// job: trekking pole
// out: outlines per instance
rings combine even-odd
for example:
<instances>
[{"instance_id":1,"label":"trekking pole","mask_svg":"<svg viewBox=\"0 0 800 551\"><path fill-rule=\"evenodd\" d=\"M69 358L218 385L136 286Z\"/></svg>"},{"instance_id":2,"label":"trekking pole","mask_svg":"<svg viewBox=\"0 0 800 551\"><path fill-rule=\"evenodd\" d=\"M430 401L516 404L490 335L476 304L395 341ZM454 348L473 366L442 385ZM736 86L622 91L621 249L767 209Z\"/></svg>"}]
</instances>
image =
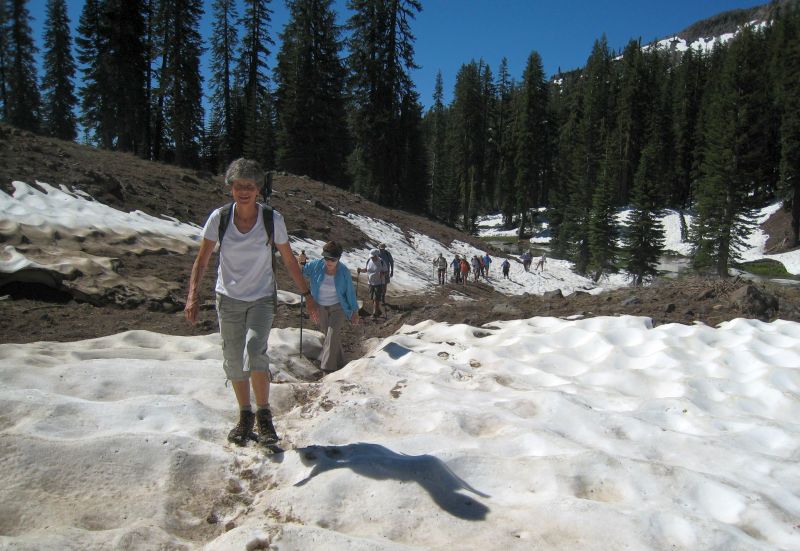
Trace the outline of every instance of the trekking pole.
<instances>
[{"instance_id":1,"label":"trekking pole","mask_svg":"<svg viewBox=\"0 0 800 551\"><path fill-rule=\"evenodd\" d=\"M302 357L303 354L303 317L304 297L301 293L300 308L300 332L299 353Z\"/></svg>"}]
</instances>

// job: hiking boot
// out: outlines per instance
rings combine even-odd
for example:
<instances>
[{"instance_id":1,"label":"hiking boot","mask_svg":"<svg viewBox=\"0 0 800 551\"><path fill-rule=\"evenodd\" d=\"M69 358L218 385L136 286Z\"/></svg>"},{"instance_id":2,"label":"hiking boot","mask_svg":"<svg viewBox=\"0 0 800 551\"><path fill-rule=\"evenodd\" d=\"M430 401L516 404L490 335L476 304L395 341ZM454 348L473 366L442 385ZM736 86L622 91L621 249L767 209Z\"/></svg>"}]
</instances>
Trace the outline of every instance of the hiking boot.
<instances>
[{"instance_id":1,"label":"hiking boot","mask_svg":"<svg viewBox=\"0 0 800 551\"><path fill-rule=\"evenodd\" d=\"M256 414L259 437L259 443L264 444L273 444L280 440L280 438L277 434L273 424L272 414L270 409L259 409Z\"/></svg>"},{"instance_id":2,"label":"hiking boot","mask_svg":"<svg viewBox=\"0 0 800 551\"><path fill-rule=\"evenodd\" d=\"M228 441L240 446L245 446L252 432L255 420L255 414L250 410L240 410L240 416L237 425L232 429L228 435Z\"/></svg>"}]
</instances>

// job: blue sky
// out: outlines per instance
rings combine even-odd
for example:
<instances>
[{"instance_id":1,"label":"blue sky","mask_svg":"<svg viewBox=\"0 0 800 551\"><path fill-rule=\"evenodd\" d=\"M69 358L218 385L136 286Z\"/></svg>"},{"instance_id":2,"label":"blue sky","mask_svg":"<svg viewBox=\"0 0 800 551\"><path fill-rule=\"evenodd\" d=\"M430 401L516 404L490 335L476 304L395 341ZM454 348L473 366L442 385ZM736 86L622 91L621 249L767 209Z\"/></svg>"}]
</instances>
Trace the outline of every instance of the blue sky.
<instances>
[{"instance_id":1,"label":"blue sky","mask_svg":"<svg viewBox=\"0 0 800 551\"><path fill-rule=\"evenodd\" d=\"M531 0L423 0L423 9L411 26L415 36L415 59L420 68L412 73L422 102L427 108L431 105L436 73L441 70L444 82L445 102L450 101L457 72L462 64L481 59L488 63L495 75L503 56L507 58L511 75L516 79L520 78L530 52L536 51L541 55L547 75L585 65L594 41L605 33L610 47L620 51L631 38L641 38L644 43L676 33L697 21L727 10L751 7L766 3L759 0L676 0L664 1L642 0L569 0L553 1ZM42 44L41 29L44 21L46 0L30 0L29 9L34 18L33 27L37 46ZM272 32L275 39L289 17L283 0L272 0L273 12ZM83 1L73 0L67 2L73 30L77 25ZM206 41L209 37L211 0L205 0L207 12L200 31ZM335 0L340 24L347 19L346 0Z\"/></svg>"}]
</instances>

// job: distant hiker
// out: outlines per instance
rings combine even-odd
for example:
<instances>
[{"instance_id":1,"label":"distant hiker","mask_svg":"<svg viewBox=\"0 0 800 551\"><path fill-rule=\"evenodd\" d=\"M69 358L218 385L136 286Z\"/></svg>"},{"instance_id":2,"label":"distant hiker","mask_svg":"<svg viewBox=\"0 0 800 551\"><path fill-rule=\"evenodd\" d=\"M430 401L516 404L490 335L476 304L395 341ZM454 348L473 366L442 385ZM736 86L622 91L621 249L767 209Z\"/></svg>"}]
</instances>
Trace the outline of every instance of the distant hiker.
<instances>
[{"instance_id":1,"label":"distant hiker","mask_svg":"<svg viewBox=\"0 0 800 551\"><path fill-rule=\"evenodd\" d=\"M373 318L376 318L382 314L380 306L384 299L385 289L385 278L388 273L388 269L380 257L379 249L373 249L370 253L370 258L367 262L365 268L358 268L358 273L364 272L368 273L368 280L370 291L370 297L373 302Z\"/></svg>"},{"instance_id":2,"label":"distant hiker","mask_svg":"<svg viewBox=\"0 0 800 551\"><path fill-rule=\"evenodd\" d=\"M530 271L530 267L532 260L530 253L526 251L522 254L520 258L521 258L523 265L524 268L526 272Z\"/></svg>"},{"instance_id":3,"label":"distant hiker","mask_svg":"<svg viewBox=\"0 0 800 551\"><path fill-rule=\"evenodd\" d=\"M277 211L256 202L260 184L266 177L257 161L241 158L232 162L226 170L224 181L233 198L233 203L214 210L205 224L201 245L192 269L184 317L193 325L198 319L201 283L216 244L220 243L216 288L216 305L222 342L223 366L227 378L231 381L239 408L239 422L228 435L228 441L245 446L257 423L259 443L270 445L278 441L268 400L270 382L268 341L277 302L277 290L273 268L273 246L280 252L283 263L300 291L307 298L310 317L317 321L318 311L289 243L284 217ZM257 412L253 413L250 398L251 384L255 397Z\"/></svg>"},{"instance_id":4,"label":"distant hiker","mask_svg":"<svg viewBox=\"0 0 800 551\"><path fill-rule=\"evenodd\" d=\"M540 258L535 269L538 270L544 271L544 269L546 261L546 255L547 254L543 253Z\"/></svg>"},{"instance_id":5,"label":"distant hiker","mask_svg":"<svg viewBox=\"0 0 800 551\"><path fill-rule=\"evenodd\" d=\"M485 278L488 279L489 275L489 269L492 262L492 260L488 253L487 251L483 257L484 271Z\"/></svg>"},{"instance_id":6,"label":"distant hiker","mask_svg":"<svg viewBox=\"0 0 800 551\"><path fill-rule=\"evenodd\" d=\"M349 319L353 325L359 324L358 305L350 271L340 260L342 253L342 247L334 241L328 241L321 250L323 258L312 261L303 270L303 275L309 278L311 293L318 306L320 331L325 335L322 352L320 368L324 371L331 372L338 370L345 364L342 346L342 330L345 319Z\"/></svg>"},{"instance_id":7,"label":"distant hiker","mask_svg":"<svg viewBox=\"0 0 800 551\"><path fill-rule=\"evenodd\" d=\"M379 256L388 270L385 276L382 304L385 306L385 298L390 280L393 276L394 264L393 258L390 252L386 248L385 243L380 243L379 248Z\"/></svg>"},{"instance_id":8,"label":"distant hiker","mask_svg":"<svg viewBox=\"0 0 800 551\"><path fill-rule=\"evenodd\" d=\"M466 259L466 255L460 258L460 273L462 282L464 287L468 286L467 285L469 272L470 270L470 266L467 260Z\"/></svg>"},{"instance_id":9,"label":"distant hiker","mask_svg":"<svg viewBox=\"0 0 800 551\"><path fill-rule=\"evenodd\" d=\"M457 253L454 258L450 264L453 270L453 280L456 284L461 282L460 275L460 257Z\"/></svg>"},{"instance_id":10,"label":"distant hiker","mask_svg":"<svg viewBox=\"0 0 800 551\"><path fill-rule=\"evenodd\" d=\"M305 267L308 261L308 259L305 253L305 250L301 250L301 252L299 256L298 257L298 262L302 269Z\"/></svg>"},{"instance_id":11,"label":"distant hiker","mask_svg":"<svg viewBox=\"0 0 800 551\"><path fill-rule=\"evenodd\" d=\"M471 260L474 279L475 282L477 283L479 279L481 270L481 264L480 260L477 255L473 255L472 260Z\"/></svg>"},{"instance_id":12,"label":"distant hiker","mask_svg":"<svg viewBox=\"0 0 800 551\"><path fill-rule=\"evenodd\" d=\"M447 262L442 253L439 253L439 255L433 262L436 268L437 268L438 282L440 285L444 285L446 278Z\"/></svg>"},{"instance_id":13,"label":"distant hiker","mask_svg":"<svg viewBox=\"0 0 800 551\"><path fill-rule=\"evenodd\" d=\"M510 261L506 258L501 265L503 276L504 278L509 279Z\"/></svg>"}]
</instances>

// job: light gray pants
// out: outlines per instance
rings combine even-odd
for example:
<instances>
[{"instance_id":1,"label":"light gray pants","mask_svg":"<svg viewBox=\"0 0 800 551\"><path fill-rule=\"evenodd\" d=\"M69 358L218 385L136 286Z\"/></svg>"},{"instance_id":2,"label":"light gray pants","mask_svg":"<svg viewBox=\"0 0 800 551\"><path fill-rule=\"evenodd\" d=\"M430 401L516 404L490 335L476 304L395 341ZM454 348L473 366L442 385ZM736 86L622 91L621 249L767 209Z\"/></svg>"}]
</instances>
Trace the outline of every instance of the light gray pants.
<instances>
[{"instance_id":1,"label":"light gray pants","mask_svg":"<svg viewBox=\"0 0 800 551\"><path fill-rule=\"evenodd\" d=\"M253 301L242 301L217 293L216 303L223 350L223 365L227 378L232 381L249 380L250 371L260 371L269 373L269 358L267 352L268 340L274 316L273 305L273 298L269 296Z\"/></svg>"},{"instance_id":2,"label":"light gray pants","mask_svg":"<svg viewBox=\"0 0 800 551\"><path fill-rule=\"evenodd\" d=\"M321 359L321 369L325 371L335 371L343 367L345 363L342 345L342 332L345 321L345 315L340 303L332 306L319 306L318 310L319 314L319 321L320 329L325 336L324 341Z\"/></svg>"}]
</instances>

